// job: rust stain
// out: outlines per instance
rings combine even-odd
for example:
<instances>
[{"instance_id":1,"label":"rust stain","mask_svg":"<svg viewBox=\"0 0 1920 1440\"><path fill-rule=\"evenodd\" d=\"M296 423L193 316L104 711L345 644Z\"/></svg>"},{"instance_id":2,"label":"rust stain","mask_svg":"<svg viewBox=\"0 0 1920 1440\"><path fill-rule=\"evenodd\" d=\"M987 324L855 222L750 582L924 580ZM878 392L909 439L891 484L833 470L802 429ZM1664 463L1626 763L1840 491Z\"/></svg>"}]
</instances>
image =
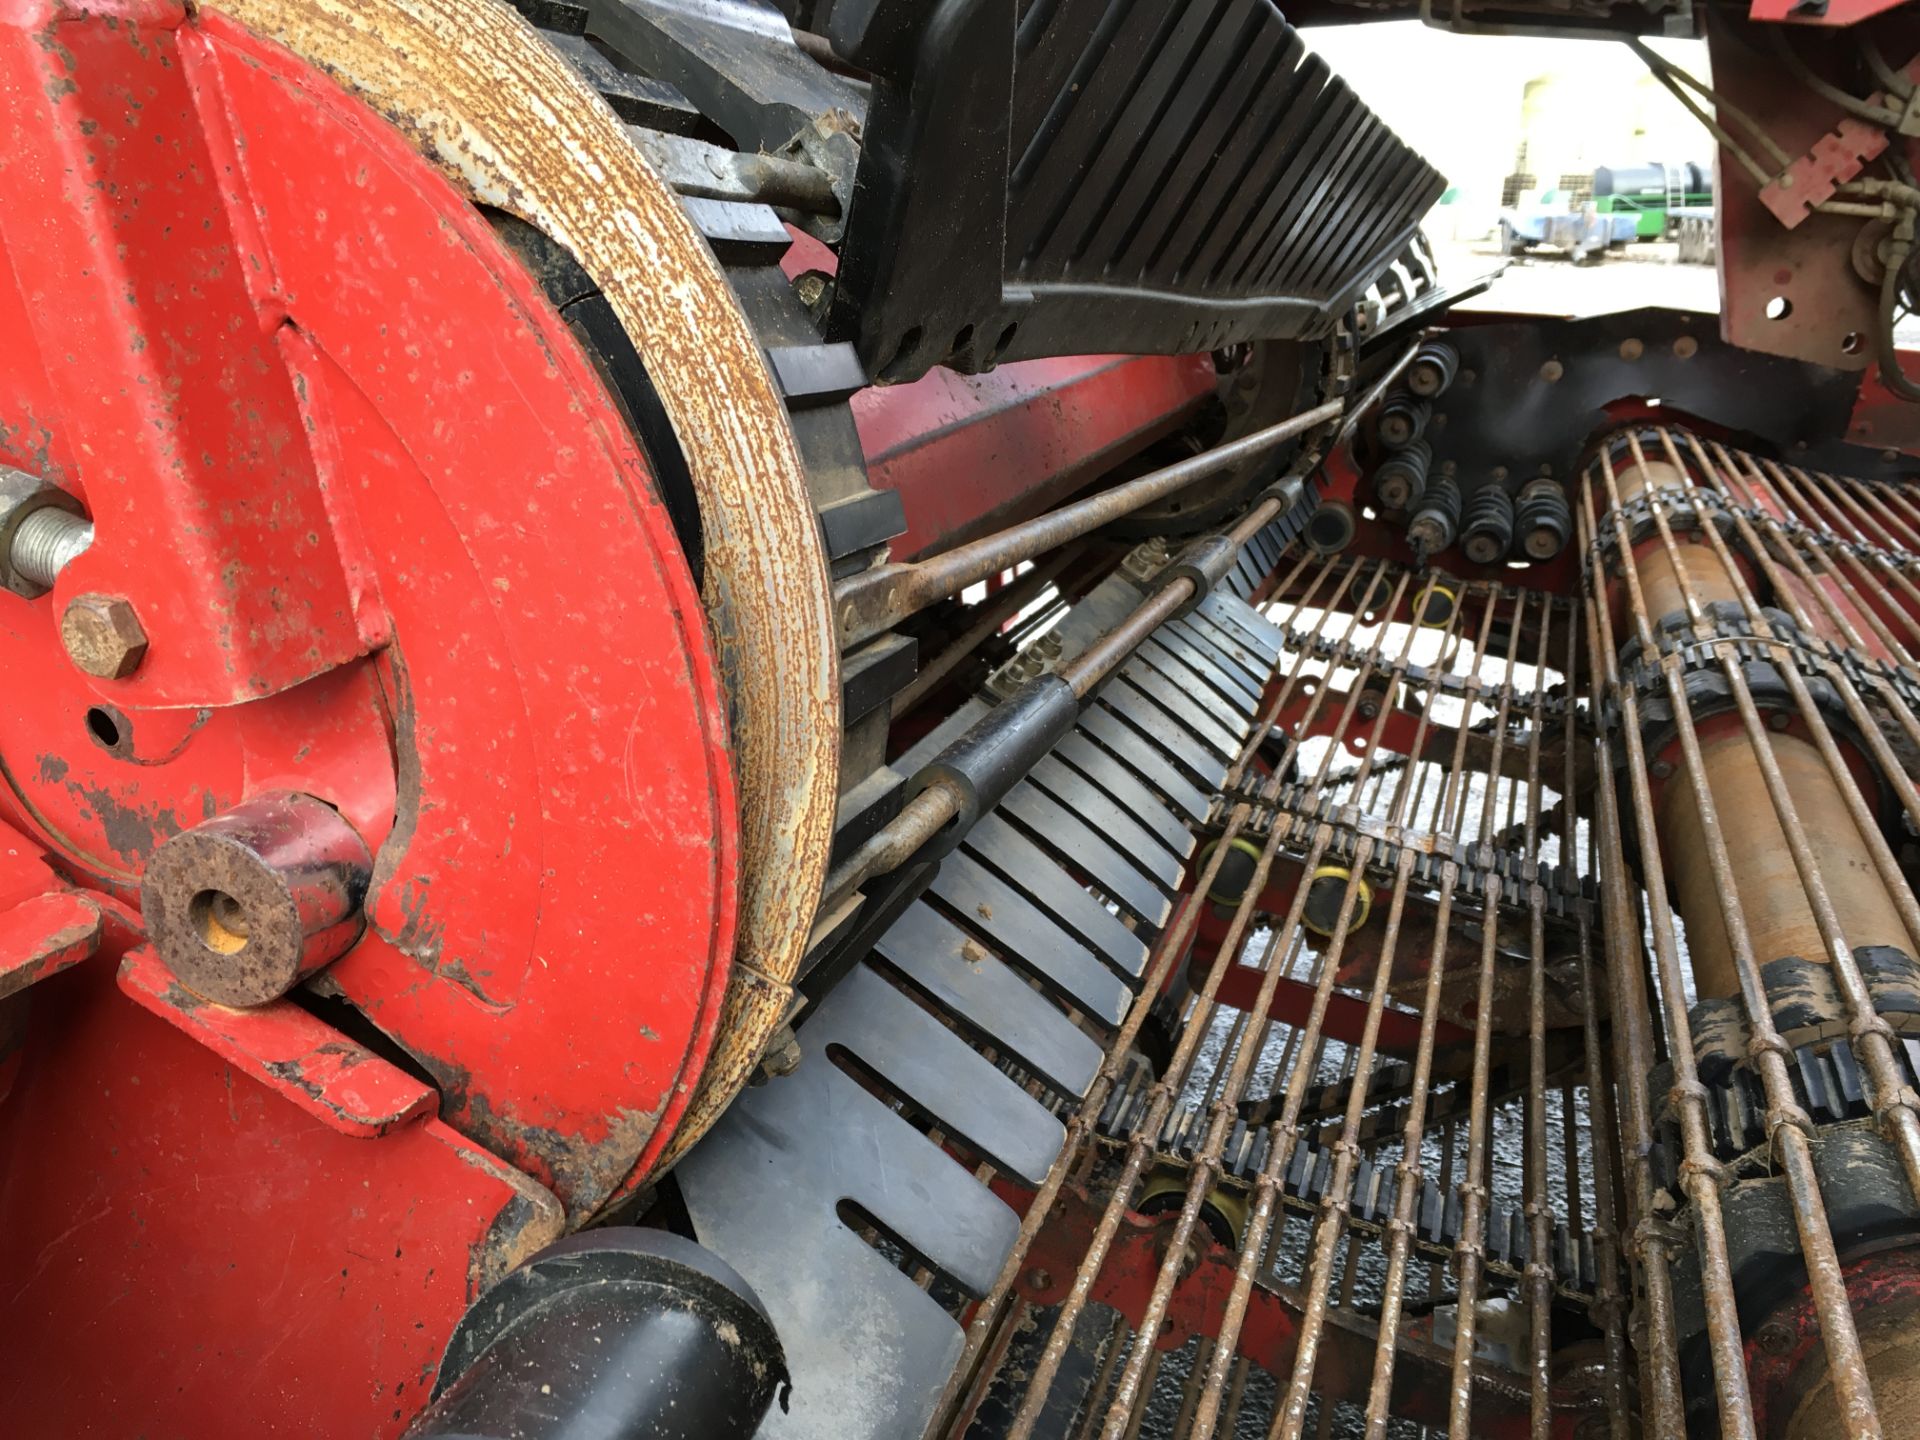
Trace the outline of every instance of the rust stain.
<instances>
[{"instance_id":1,"label":"rust stain","mask_svg":"<svg viewBox=\"0 0 1920 1440\"><path fill-rule=\"evenodd\" d=\"M652 1110L618 1109L605 1116L598 1136L529 1121L493 1104L484 1092L472 1086L466 1070L427 1061L442 1095L444 1117L460 1131L508 1159L554 1193L565 1208L567 1229L584 1224L630 1175L635 1161L655 1133L667 1101Z\"/></svg>"},{"instance_id":2,"label":"rust stain","mask_svg":"<svg viewBox=\"0 0 1920 1440\"><path fill-rule=\"evenodd\" d=\"M40 938L33 953L24 960L0 971L0 1000L15 994L48 975L57 973L93 953L101 929L97 916L91 923L77 922L60 928Z\"/></svg>"},{"instance_id":3,"label":"rust stain","mask_svg":"<svg viewBox=\"0 0 1920 1440\"><path fill-rule=\"evenodd\" d=\"M522 1172L479 1149L459 1144L454 1151L464 1162L508 1186L511 1194L479 1240L469 1247L468 1298L476 1298L498 1280L559 1237L566 1227L563 1208L551 1193Z\"/></svg>"},{"instance_id":4,"label":"rust stain","mask_svg":"<svg viewBox=\"0 0 1920 1440\"><path fill-rule=\"evenodd\" d=\"M69 781L66 788L94 815L108 848L138 871L158 846L186 828L171 808L160 808L149 812L125 803L110 789ZM48 768L43 757L41 774L46 775Z\"/></svg>"}]
</instances>

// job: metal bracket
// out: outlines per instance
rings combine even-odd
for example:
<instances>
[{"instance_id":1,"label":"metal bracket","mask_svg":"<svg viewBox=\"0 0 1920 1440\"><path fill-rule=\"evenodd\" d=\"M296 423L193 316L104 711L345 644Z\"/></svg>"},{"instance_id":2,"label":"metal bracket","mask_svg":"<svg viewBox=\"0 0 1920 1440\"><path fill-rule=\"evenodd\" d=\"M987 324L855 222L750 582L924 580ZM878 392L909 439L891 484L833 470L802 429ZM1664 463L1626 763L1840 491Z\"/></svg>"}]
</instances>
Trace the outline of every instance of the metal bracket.
<instances>
[{"instance_id":1,"label":"metal bracket","mask_svg":"<svg viewBox=\"0 0 1920 1440\"><path fill-rule=\"evenodd\" d=\"M799 223L823 241L838 241L849 206L867 104L859 89L800 50L785 17L768 0L591 0L586 29L640 66L647 74L676 87L705 116L724 129L740 149L776 160L802 161L826 173L839 209L833 216L801 211Z\"/></svg>"}]
</instances>

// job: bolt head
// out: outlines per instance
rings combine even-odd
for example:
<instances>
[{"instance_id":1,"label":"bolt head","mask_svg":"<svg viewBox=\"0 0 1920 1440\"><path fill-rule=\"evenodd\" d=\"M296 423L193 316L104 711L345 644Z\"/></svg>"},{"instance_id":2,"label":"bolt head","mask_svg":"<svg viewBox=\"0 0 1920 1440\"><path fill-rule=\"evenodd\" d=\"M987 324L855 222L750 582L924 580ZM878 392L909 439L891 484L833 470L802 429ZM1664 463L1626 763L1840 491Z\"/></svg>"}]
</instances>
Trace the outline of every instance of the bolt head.
<instances>
[{"instance_id":1,"label":"bolt head","mask_svg":"<svg viewBox=\"0 0 1920 1440\"><path fill-rule=\"evenodd\" d=\"M85 593L71 600L61 619L61 640L73 664L84 673L98 678L117 679L131 675L143 661L148 645L148 638L130 602L123 598Z\"/></svg>"},{"instance_id":2,"label":"bolt head","mask_svg":"<svg viewBox=\"0 0 1920 1440\"><path fill-rule=\"evenodd\" d=\"M776 1078L792 1074L799 1066L803 1057L796 1038L790 1026L783 1026L770 1040L762 1056L761 1066L768 1076Z\"/></svg>"},{"instance_id":3,"label":"bolt head","mask_svg":"<svg viewBox=\"0 0 1920 1440\"><path fill-rule=\"evenodd\" d=\"M77 514L82 513L78 499L70 493L35 474L0 464L0 586L29 600L45 593L47 588L18 574L10 563L14 538L20 523L37 510L53 506Z\"/></svg>"}]
</instances>

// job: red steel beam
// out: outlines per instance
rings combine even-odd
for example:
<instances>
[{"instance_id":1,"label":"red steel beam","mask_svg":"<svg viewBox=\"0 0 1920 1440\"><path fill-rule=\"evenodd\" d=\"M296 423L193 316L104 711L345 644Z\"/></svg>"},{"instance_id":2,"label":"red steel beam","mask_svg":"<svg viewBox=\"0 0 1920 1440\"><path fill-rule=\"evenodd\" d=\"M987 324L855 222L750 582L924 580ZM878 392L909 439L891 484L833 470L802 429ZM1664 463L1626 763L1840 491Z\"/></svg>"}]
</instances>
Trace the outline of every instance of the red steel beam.
<instances>
[{"instance_id":1,"label":"red steel beam","mask_svg":"<svg viewBox=\"0 0 1920 1440\"><path fill-rule=\"evenodd\" d=\"M853 396L851 404L873 486L897 491L907 514L907 532L894 544L894 558L906 559L949 548L1053 507L1096 476L1177 428L1214 392L1216 373L1208 355L1134 357L1109 355L1053 358L1007 364L987 374L964 376L941 368L908 385L872 387Z\"/></svg>"}]
</instances>

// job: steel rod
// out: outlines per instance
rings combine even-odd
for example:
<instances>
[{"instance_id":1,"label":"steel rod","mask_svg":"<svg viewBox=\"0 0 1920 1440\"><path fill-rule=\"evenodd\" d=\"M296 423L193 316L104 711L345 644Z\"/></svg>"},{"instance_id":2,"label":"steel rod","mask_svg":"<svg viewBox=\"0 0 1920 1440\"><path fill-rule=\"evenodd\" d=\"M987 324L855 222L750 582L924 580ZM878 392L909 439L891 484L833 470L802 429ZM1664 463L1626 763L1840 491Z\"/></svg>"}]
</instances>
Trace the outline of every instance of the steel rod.
<instances>
[{"instance_id":1,"label":"steel rod","mask_svg":"<svg viewBox=\"0 0 1920 1440\"><path fill-rule=\"evenodd\" d=\"M836 584L833 598L843 648L878 634L933 603L993 575L1088 534L1151 503L1177 493L1201 479L1266 452L1343 413L1346 403L1336 398L1246 436L922 561L890 563L859 573Z\"/></svg>"},{"instance_id":2,"label":"steel rod","mask_svg":"<svg viewBox=\"0 0 1920 1440\"><path fill-rule=\"evenodd\" d=\"M1071 1117L1059 1156L1030 1203L994 1287L974 1311L960 1357L936 1405L926 1432L930 1436L946 1435L959 1396L969 1388L1002 1301L1011 1289L1067 1178L1080 1158L1081 1148L1118 1080L1127 1052L1137 1038L1150 1007L1137 1004L1131 1008L1080 1106ZM1234 804L1225 818L1220 842L1202 868L1189 897L1152 947L1142 989L1147 993L1158 993L1190 943L1200 916L1200 899L1214 886L1234 841L1252 818L1253 805L1244 801ZM1305 657L1301 655L1278 693L1272 696L1229 775L1227 785L1237 784L1297 684ZM1336 569L1328 559L1312 578L1299 607L1304 608ZM1224 945L1209 977L1215 982L1232 958ZM1315 629L1323 628L1331 611L1323 613Z\"/></svg>"},{"instance_id":3,"label":"steel rod","mask_svg":"<svg viewBox=\"0 0 1920 1440\"><path fill-rule=\"evenodd\" d=\"M1021 609L1034 602L1082 552L1076 547L1063 549L1036 562L1032 569L1015 577L1008 585L979 602L966 629L933 658L922 665L912 682L894 698L892 716L895 721L913 710L959 666Z\"/></svg>"}]
</instances>

